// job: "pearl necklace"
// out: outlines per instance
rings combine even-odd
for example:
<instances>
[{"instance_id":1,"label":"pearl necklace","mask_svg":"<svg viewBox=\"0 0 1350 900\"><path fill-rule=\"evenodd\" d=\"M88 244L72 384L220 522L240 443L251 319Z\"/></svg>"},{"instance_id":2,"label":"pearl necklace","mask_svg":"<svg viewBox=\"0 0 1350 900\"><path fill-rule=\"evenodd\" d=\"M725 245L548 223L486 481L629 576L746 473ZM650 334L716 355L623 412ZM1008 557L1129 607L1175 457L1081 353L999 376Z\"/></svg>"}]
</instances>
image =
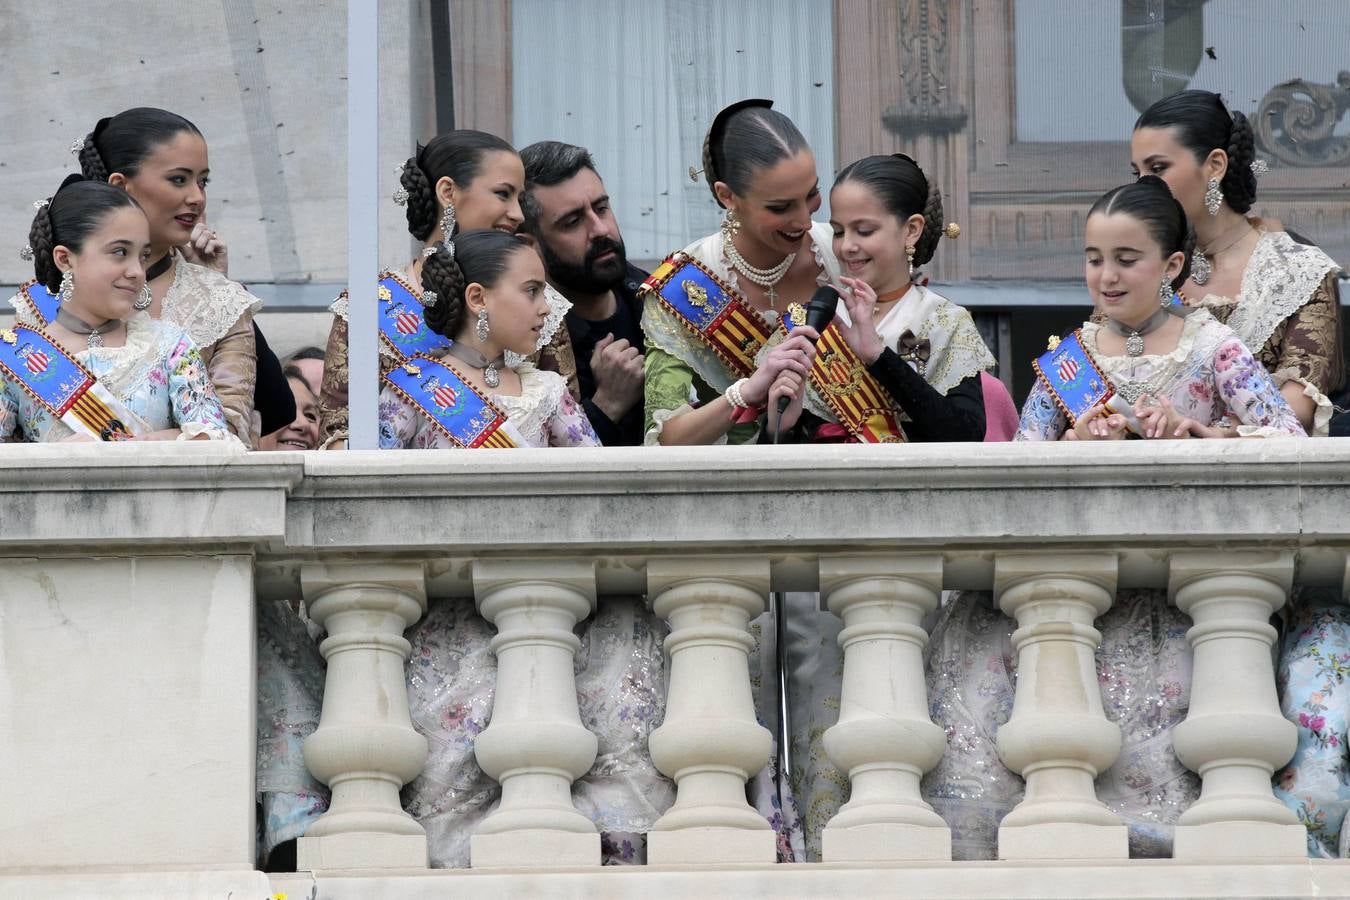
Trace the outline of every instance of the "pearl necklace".
<instances>
[{"instance_id":1,"label":"pearl necklace","mask_svg":"<svg viewBox=\"0 0 1350 900\"><path fill-rule=\"evenodd\" d=\"M763 269L755 267L748 263L740 253L732 240L729 238L724 241L726 255L734 268L749 280L765 289L772 309L776 310L776 285L783 279L796 257L796 251L790 254L775 266Z\"/></svg>"}]
</instances>

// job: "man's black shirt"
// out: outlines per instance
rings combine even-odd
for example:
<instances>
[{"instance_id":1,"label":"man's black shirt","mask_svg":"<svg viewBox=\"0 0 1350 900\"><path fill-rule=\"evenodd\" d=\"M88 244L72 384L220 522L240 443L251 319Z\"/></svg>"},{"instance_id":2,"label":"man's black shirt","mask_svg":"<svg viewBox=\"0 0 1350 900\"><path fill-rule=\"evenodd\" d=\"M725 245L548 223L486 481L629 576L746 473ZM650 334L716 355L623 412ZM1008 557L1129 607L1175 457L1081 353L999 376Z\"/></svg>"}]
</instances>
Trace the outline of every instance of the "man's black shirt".
<instances>
[{"instance_id":1,"label":"man's black shirt","mask_svg":"<svg viewBox=\"0 0 1350 900\"><path fill-rule=\"evenodd\" d=\"M616 422L611 421L592 401L598 386L590 363L597 343L612 333L616 340L625 339L642 352L644 348L641 326L642 304L636 294L649 273L630 265L622 282L613 289L617 304L614 316L598 321L586 320L573 308L565 319L575 356L578 380L586 414L604 446L637 446L643 442L644 405L641 398Z\"/></svg>"}]
</instances>

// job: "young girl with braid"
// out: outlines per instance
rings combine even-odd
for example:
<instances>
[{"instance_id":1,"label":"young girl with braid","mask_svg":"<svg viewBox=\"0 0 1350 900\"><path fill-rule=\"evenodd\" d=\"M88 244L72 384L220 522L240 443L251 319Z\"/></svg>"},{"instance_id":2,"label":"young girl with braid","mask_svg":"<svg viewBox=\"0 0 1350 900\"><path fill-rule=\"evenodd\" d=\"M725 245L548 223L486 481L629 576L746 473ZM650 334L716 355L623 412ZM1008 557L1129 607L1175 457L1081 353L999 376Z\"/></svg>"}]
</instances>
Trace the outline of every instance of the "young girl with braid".
<instances>
[{"instance_id":1,"label":"young girl with braid","mask_svg":"<svg viewBox=\"0 0 1350 900\"><path fill-rule=\"evenodd\" d=\"M508 142L485 132L463 129L435 136L402 165L394 201L404 206L409 233L422 244L421 252L403 267L382 273L379 286L380 372L382 377L415 353L440 351L446 340L421 322L421 274L426 256L461 232L486 229L513 234L523 220L519 199L524 187L524 169L520 157ZM348 319L349 299L345 291L331 307L334 317L327 344L320 401L320 449L344 449L348 434ZM566 328L559 327L571 304L550 287L544 287L550 315L537 336L539 342L526 353L541 369L559 372L566 378L573 397L580 397L574 359Z\"/></svg>"},{"instance_id":2,"label":"young girl with braid","mask_svg":"<svg viewBox=\"0 0 1350 900\"><path fill-rule=\"evenodd\" d=\"M151 255L145 271L151 299L145 310L152 318L164 319L182 328L196 343L226 415L230 430L251 449L262 432L262 417L258 414L258 340L253 318L263 303L225 275L227 252L223 243L205 223L209 169L206 140L190 120L166 110L145 107L129 109L98 121L92 131L74 146L85 179L105 182L128 193L144 210L150 227Z\"/></svg>"},{"instance_id":3,"label":"young girl with braid","mask_svg":"<svg viewBox=\"0 0 1350 900\"><path fill-rule=\"evenodd\" d=\"M123 191L73 175L37 210L28 238L37 282L61 298L59 308L49 322L36 322L21 315L15 326L0 333L0 438L36 442L110 440L230 439L222 409L196 346L180 327L142 312L147 291L144 267L152 245L146 217L134 199ZM95 385L66 412L49 401L69 384L72 362L97 380ZM112 411L101 418L102 429L90 425L100 411Z\"/></svg>"},{"instance_id":4,"label":"young girl with braid","mask_svg":"<svg viewBox=\"0 0 1350 900\"><path fill-rule=\"evenodd\" d=\"M520 238L495 230L464 232L423 259L421 274L423 315L428 328L449 340L437 354L460 378L505 413L509 426L531 446L599 446L598 440L583 411L567 389L567 382L559 373L539 370L525 358L534 351L552 312L545 296L545 272L538 253ZM449 435L401 390L386 382L379 399L381 448L449 448L458 446ZM507 354L513 353L519 361L508 365Z\"/></svg>"},{"instance_id":5,"label":"young girl with braid","mask_svg":"<svg viewBox=\"0 0 1350 900\"><path fill-rule=\"evenodd\" d=\"M413 357L386 377L380 403L382 448L460 447L426 410L462 404L469 391L489 400L519 444L532 447L596 446L600 443L560 374L539 370L527 360L511 364L504 358L509 350L523 355L533 347L548 316L542 262L535 249L515 237L491 229L463 233L425 259L420 277L427 325L451 341L437 355ZM572 787L577 808L592 819L601 833L602 856L607 863L641 862L645 857L644 833L674 801L674 785L656 770L647 749L650 730L663 719L665 626L639 597L600 596L595 614L584 622L575 664L580 720L598 738L597 762ZM475 737L486 727L492 708L496 661L489 649L492 631L468 598L433 600L425 617L407 633L412 646L408 671L410 709L414 725L428 738L429 756L422 773L403 790L408 811L426 828L433 866L467 866L470 836L501 797L501 787L480 769L474 754Z\"/></svg>"}]
</instances>

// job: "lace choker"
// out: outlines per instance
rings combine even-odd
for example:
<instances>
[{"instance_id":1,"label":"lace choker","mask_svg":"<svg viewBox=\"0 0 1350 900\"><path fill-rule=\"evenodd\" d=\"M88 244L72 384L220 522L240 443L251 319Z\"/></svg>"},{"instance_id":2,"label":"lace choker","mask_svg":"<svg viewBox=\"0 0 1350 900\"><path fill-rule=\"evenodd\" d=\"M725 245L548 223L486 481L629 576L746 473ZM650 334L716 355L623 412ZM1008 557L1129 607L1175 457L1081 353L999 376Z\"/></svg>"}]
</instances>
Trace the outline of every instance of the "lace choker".
<instances>
[{"instance_id":1,"label":"lace choker","mask_svg":"<svg viewBox=\"0 0 1350 900\"><path fill-rule=\"evenodd\" d=\"M1125 338L1125 345L1126 355L1130 357L1137 357L1142 355L1145 349L1144 336L1155 331L1163 325L1171 314L1168 309L1162 308L1157 310L1140 325L1136 327L1127 326L1111 318L1107 318L1107 325L1110 330Z\"/></svg>"},{"instance_id":2,"label":"lace choker","mask_svg":"<svg viewBox=\"0 0 1350 900\"><path fill-rule=\"evenodd\" d=\"M468 364L483 371L484 382L491 388L497 388L500 384L500 369L504 364L504 354L490 360L482 353L460 343L452 343L446 347L446 352Z\"/></svg>"}]
</instances>

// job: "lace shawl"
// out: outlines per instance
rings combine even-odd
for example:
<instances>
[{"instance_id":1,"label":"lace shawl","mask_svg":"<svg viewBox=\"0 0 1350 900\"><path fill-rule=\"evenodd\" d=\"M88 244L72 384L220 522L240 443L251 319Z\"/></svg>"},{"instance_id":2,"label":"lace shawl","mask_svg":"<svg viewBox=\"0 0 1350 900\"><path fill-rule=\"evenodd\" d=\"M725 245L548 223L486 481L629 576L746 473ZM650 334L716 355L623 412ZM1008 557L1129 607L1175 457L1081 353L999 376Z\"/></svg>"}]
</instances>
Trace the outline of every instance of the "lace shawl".
<instances>
[{"instance_id":1,"label":"lace shawl","mask_svg":"<svg viewBox=\"0 0 1350 900\"><path fill-rule=\"evenodd\" d=\"M161 317L183 329L204 354L226 335L245 314L254 315L262 308L262 301L247 291L242 285L207 267L188 262L180 258L176 261L174 279L161 304Z\"/></svg>"},{"instance_id":2,"label":"lace shawl","mask_svg":"<svg viewBox=\"0 0 1350 900\"><path fill-rule=\"evenodd\" d=\"M1317 247L1296 243L1286 232L1262 232L1244 271L1239 296L1234 299L1209 293L1198 302L1205 308L1232 307L1227 317L1220 316L1247 346L1257 353L1270 338L1277 326L1310 300L1327 274L1337 268L1336 263Z\"/></svg>"},{"instance_id":3,"label":"lace shawl","mask_svg":"<svg viewBox=\"0 0 1350 900\"><path fill-rule=\"evenodd\" d=\"M930 355L924 371L924 379L935 389L944 395L964 379L995 366L995 361L974 323L968 311L922 285L914 284L905 295L875 326L884 346L896 351L901 336L907 331L930 342Z\"/></svg>"}]
</instances>

